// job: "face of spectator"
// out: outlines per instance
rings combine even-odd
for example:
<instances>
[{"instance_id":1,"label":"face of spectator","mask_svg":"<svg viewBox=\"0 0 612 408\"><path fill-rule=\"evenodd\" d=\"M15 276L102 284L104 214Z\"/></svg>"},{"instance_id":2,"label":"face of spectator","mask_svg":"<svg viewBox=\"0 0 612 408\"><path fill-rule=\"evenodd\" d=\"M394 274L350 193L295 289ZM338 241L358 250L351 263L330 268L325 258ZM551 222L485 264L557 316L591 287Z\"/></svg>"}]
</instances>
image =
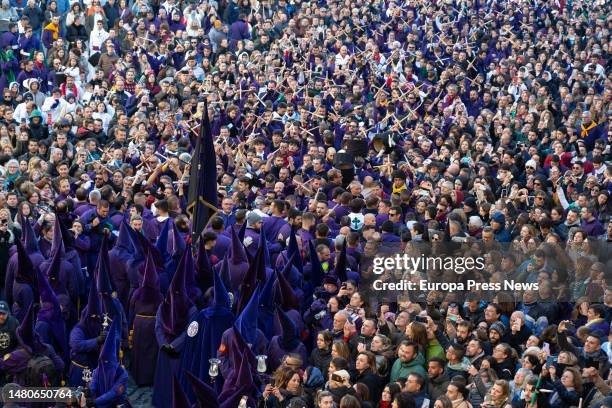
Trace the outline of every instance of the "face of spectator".
<instances>
[{"instance_id":1,"label":"face of spectator","mask_svg":"<svg viewBox=\"0 0 612 408\"><path fill-rule=\"evenodd\" d=\"M598 352L601 348L601 344L599 340L595 337L591 336L587 336L584 346L584 351L587 353L593 353Z\"/></svg>"},{"instance_id":2,"label":"face of spectator","mask_svg":"<svg viewBox=\"0 0 612 408\"><path fill-rule=\"evenodd\" d=\"M346 316L344 314L340 313L336 313L333 320L333 330L336 332L343 330L345 324L347 320Z\"/></svg>"},{"instance_id":3,"label":"face of spectator","mask_svg":"<svg viewBox=\"0 0 612 408\"><path fill-rule=\"evenodd\" d=\"M369 337L373 336L376 332L376 327L373 321L371 320L366 320L363 324L361 330L361 334L364 336Z\"/></svg>"},{"instance_id":4,"label":"face of spectator","mask_svg":"<svg viewBox=\"0 0 612 408\"><path fill-rule=\"evenodd\" d=\"M109 207L105 207L99 206L101 207L97 207L97 212L99 216L99 217L104 218L108 215L109 211Z\"/></svg>"},{"instance_id":5,"label":"face of spectator","mask_svg":"<svg viewBox=\"0 0 612 408\"><path fill-rule=\"evenodd\" d=\"M452 401L459 399L459 395L460 396L458 388L454 385L453 384L449 384L448 388L447 386L446 396Z\"/></svg>"},{"instance_id":6,"label":"face of spectator","mask_svg":"<svg viewBox=\"0 0 612 408\"><path fill-rule=\"evenodd\" d=\"M410 346L402 345L401 344L398 350L398 356L401 362L405 363L408 362L412 361L416 357L416 353L414 347Z\"/></svg>"},{"instance_id":7,"label":"face of spectator","mask_svg":"<svg viewBox=\"0 0 612 408\"><path fill-rule=\"evenodd\" d=\"M445 368L436 361L430 361L428 364L428 375L430 379L434 379L438 377L443 373L444 369Z\"/></svg>"},{"instance_id":8,"label":"face of spectator","mask_svg":"<svg viewBox=\"0 0 612 408\"><path fill-rule=\"evenodd\" d=\"M333 396L325 396L323 397L322 397L319 403L319 407L322 408L333 408L334 406Z\"/></svg>"}]
</instances>

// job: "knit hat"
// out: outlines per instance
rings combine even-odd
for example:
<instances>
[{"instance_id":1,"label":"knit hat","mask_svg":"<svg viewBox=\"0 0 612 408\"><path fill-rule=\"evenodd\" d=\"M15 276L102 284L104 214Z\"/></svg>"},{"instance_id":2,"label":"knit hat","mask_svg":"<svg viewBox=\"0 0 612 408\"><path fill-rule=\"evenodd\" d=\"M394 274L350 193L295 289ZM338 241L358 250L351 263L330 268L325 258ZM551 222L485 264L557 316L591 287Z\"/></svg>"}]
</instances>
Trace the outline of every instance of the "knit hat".
<instances>
[{"instance_id":1,"label":"knit hat","mask_svg":"<svg viewBox=\"0 0 612 408\"><path fill-rule=\"evenodd\" d=\"M494 330L498 332L500 336L504 336L506 330L504 326L501 322L495 322L490 326L489 331Z\"/></svg>"},{"instance_id":2,"label":"knit hat","mask_svg":"<svg viewBox=\"0 0 612 408\"><path fill-rule=\"evenodd\" d=\"M492 215L491 220L492 222L496 222L500 224L505 225L505 217L503 213L501 212L496 212Z\"/></svg>"},{"instance_id":3,"label":"knit hat","mask_svg":"<svg viewBox=\"0 0 612 408\"><path fill-rule=\"evenodd\" d=\"M252 226L262 220L262 217L257 213L253 211L252 211L248 214L247 219L247 224L248 226Z\"/></svg>"}]
</instances>

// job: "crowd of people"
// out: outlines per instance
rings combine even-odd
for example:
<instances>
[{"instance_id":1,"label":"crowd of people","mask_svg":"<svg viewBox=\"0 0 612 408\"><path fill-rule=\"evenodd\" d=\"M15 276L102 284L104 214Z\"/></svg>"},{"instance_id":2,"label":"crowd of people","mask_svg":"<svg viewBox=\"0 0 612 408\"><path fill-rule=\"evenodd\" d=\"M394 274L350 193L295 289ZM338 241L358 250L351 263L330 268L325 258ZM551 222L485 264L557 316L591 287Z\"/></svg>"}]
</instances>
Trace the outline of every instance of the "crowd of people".
<instances>
[{"instance_id":1,"label":"crowd of people","mask_svg":"<svg viewBox=\"0 0 612 408\"><path fill-rule=\"evenodd\" d=\"M3 0L0 9L0 379L5 406L50 406L54 404L10 399L6 390L66 386L80 396L56 406L138 406L127 397L137 387L151 390L150 406L224 408L612 408L612 234L611 23L610 2L578 0L313 1L275 0L164 0ZM375 257L412 256L483 257L483 268L437 265L414 271L395 267L374 272ZM479 290L457 292L440 290L374 291L375 282L483 283ZM194 206L207 207L203 231L195 221ZM212 191L213 198L192 197L195 183ZM510 281L524 285L486 291L486 285ZM209 157L196 146L209 145Z\"/></svg>"}]
</instances>

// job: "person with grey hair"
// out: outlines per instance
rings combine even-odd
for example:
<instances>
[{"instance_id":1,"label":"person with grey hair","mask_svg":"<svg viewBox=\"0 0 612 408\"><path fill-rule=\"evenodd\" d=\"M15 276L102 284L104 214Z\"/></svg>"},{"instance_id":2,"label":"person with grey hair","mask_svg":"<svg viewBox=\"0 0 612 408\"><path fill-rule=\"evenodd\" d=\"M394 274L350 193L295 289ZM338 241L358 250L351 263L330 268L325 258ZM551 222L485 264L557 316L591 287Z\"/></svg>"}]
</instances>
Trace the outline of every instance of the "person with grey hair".
<instances>
[{"instance_id":1,"label":"person with grey hair","mask_svg":"<svg viewBox=\"0 0 612 408\"><path fill-rule=\"evenodd\" d=\"M468 224L468 229L469 235L475 238L481 238L482 234L483 223L481 218L476 215L474 215L469 217Z\"/></svg>"},{"instance_id":2,"label":"person with grey hair","mask_svg":"<svg viewBox=\"0 0 612 408\"><path fill-rule=\"evenodd\" d=\"M585 144L586 149L590 151L593 149L596 140L602 139L606 140L606 136L602 127L593 120L590 111L584 111L581 116L581 120L577 127L576 131L578 135L578 140L582 140Z\"/></svg>"}]
</instances>

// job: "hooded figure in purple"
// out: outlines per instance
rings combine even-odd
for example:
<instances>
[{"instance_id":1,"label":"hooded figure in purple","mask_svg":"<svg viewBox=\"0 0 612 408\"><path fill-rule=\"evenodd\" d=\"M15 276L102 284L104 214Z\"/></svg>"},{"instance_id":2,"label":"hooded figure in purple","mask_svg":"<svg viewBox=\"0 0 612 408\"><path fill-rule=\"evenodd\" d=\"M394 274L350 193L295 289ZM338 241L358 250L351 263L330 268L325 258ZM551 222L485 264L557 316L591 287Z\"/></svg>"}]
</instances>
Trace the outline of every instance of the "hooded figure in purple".
<instances>
[{"instance_id":1,"label":"hooded figure in purple","mask_svg":"<svg viewBox=\"0 0 612 408\"><path fill-rule=\"evenodd\" d=\"M177 228L170 217L164 224L159 236L156 246L164 260L165 270L168 276L168 280L171 281L175 273L178 268L184 253L186 246L185 242Z\"/></svg>"},{"instance_id":2,"label":"hooded figure in purple","mask_svg":"<svg viewBox=\"0 0 612 408\"><path fill-rule=\"evenodd\" d=\"M106 333L102 334L102 308L97 288L96 279L92 279L87 304L82 313L79 321L72 330L69 337L70 355L71 364L68 375L68 384L71 388L85 385L83 378L83 371L87 369L92 371L97 365L100 348L104 342L106 337Z\"/></svg>"},{"instance_id":3,"label":"hooded figure in purple","mask_svg":"<svg viewBox=\"0 0 612 408\"><path fill-rule=\"evenodd\" d=\"M301 340L300 341L298 330L291 318L281 309L281 308L277 308L277 317L280 322L281 330L281 334L272 338L269 345L267 354L270 369L273 371L281 365L283 357L287 354L291 353L295 353L299 354L304 362L308 361L308 356L306 348Z\"/></svg>"},{"instance_id":4,"label":"hooded figure in purple","mask_svg":"<svg viewBox=\"0 0 612 408\"><path fill-rule=\"evenodd\" d=\"M260 234L260 240L256 255L239 287L239 294L235 309L236 314L240 314L244 309L251 299L257 285L262 284L267 281L266 254L266 249L267 247L265 239L264 240Z\"/></svg>"},{"instance_id":5,"label":"hooded figure in purple","mask_svg":"<svg viewBox=\"0 0 612 408\"><path fill-rule=\"evenodd\" d=\"M24 319L28 306L39 299L37 277L39 268L34 266L23 245L19 239L15 241L17 250L16 254L17 266L14 271L14 281L11 285L12 297L12 312L16 319L20 321ZM7 295L9 290L7 286Z\"/></svg>"},{"instance_id":6,"label":"hooded figure in purple","mask_svg":"<svg viewBox=\"0 0 612 408\"><path fill-rule=\"evenodd\" d=\"M157 253L159 259L157 261L162 263L163 267L163 271L160 275L160 286L162 293L166 293L171 282L176 269L169 268L169 264L172 262L168 249L168 235L171 222L169 218L164 224L160 232L154 247Z\"/></svg>"},{"instance_id":7,"label":"hooded figure in purple","mask_svg":"<svg viewBox=\"0 0 612 408\"><path fill-rule=\"evenodd\" d=\"M196 272L194 260L192 254L191 247L184 245L182 250L183 254L181 258L179 263L179 267L183 267L186 272L185 280L187 293L193 304L199 304L201 300L202 296L202 292L199 287L196 283ZM183 239L179 237L181 240Z\"/></svg>"},{"instance_id":8,"label":"hooded figure in purple","mask_svg":"<svg viewBox=\"0 0 612 408\"><path fill-rule=\"evenodd\" d=\"M121 316L119 313L113 320L111 324L98 359L98 364L92 375L92 381L90 385L90 392L94 399L95 406L99 408L113 408L124 403L127 395L128 377L128 373L121 365L119 359L121 339Z\"/></svg>"},{"instance_id":9,"label":"hooded figure in purple","mask_svg":"<svg viewBox=\"0 0 612 408\"><path fill-rule=\"evenodd\" d=\"M71 225L72 221L68 215L62 214L57 215L59 222L64 248L64 260L72 266L72 271L78 284L79 293L80 297L84 295L86 290L85 281L85 277L82 271L82 266L80 256L75 246L75 239L74 234L66 225Z\"/></svg>"},{"instance_id":10,"label":"hooded figure in purple","mask_svg":"<svg viewBox=\"0 0 612 408\"><path fill-rule=\"evenodd\" d=\"M35 316L34 305L30 304L26 310L25 316L17 330L16 335L19 346L17 348L3 357L0 361L0 369L12 377L10 381L23 386L28 382L28 386L58 385L59 375L64 369L64 364L62 360L55 352L52 346L42 342L39 336L34 329L36 320ZM53 378L27 379L28 363L33 355L43 355L49 357L55 366L55 372L58 373L57 378ZM33 380L37 384L32 384Z\"/></svg>"},{"instance_id":11,"label":"hooded figure in purple","mask_svg":"<svg viewBox=\"0 0 612 408\"><path fill-rule=\"evenodd\" d=\"M231 303L229 295L218 274L214 272L214 296L212 304L198 313L190 322L180 363L178 377L189 397L194 396L188 386L188 381L185 376L185 372L189 372L205 381L209 381L209 359L217 357L217 352L222 346L222 337L225 331L231 327L234 321L234 316L231 310ZM221 377L216 380L221 382Z\"/></svg>"},{"instance_id":12,"label":"hooded figure in purple","mask_svg":"<svg viewBox=\"0 0 612 408\"><path fill-rule=\"evenodd\" d=\"M234 330L238 329L240 333L247 343L251 345L251 349L256 355L265 354L267 347L268 341L264 334L258 327L258 311L260 299L261 287L258 285L249 302L236 320L235 325L224 332L221 340L221 344L217 353L217 358L221 359L221 372L224 378L228 376L228 372L232 368L231 363L228 357L228 349L227 345L232 344L236 335Z\"/></svg>"},{"instance_id":13,"label":"hooded figure in purple","mask_svg":"<svg viewBox=\"0 0 612 408\"><path fill-rule=\"evenodd\" d=\"M129 262L134 258L138 256L128 230L130 228L123 219L120 225L118 238L114 246L109 252L110 269L111 279L114 284L117 291L117 296L125 310L128 310L130 291L131 286L138 287L138 271L131 268ZM135 282L133 282L134 278L130 279L131 271L136 273Z\"/></svg>"},{"instance_id":14,"label":"hooded figure in purple","mask_svg":"<svg viewBox=\"0 0 612 408\"><path fill-rule=\"evenodd\" d=\"M338 257L335 261L336 263L333 274L338 278L340 282L345 282L350 279L355 281L358 285L360 280L360 276L358 272L348 270L347 249L347 241L348 240L344 239L342 248Z\"/></svg>"},{"instance_id":15,"label":"hooded figure in purple","mask_svg":"<svg viewBox=\"0 0 612 408\"><path fill-rule=\"evenodd\" d=\"M229 259L230 268L229 270L230 286L228 290L234 293L237 293L240 285L248 271L249 267L249 262L246 251L235 230L232 230L232 234L231 236L232 240L231 253Z\"/></svg>"},{"instance_id":16,"label":"hooded figure in purple","mask_svg":"<svg viewBox=\"0 0 612 408\"><path fill-rule=\"evenodd\" d=\"M23 254L27 254L33 269L29 269L25 272L30 273L34 273L34 268L38 269L40 265L45 259L39 249L36 236L31 224L25 217L21 217L22 235L20 244L22 244ZM13 252L9 259L7 266L5 282L5 288L6 300L9 305L14 304L14 293L13 286L20 267L20 256L17 250L17 241L15 250L11 249ZM29 302L27 303L22 303L21 319L18 315L16 318L21 321ZM21 263L25 262L22 255ZM23 276L24 271L20 272Z\"/></svg>"},{"instance_id":17,"label":"hooded figure in purple","mask_svg":"<svg viewBox=\"0 0 612 408\"><path fill-rule=\"evenodd\" d=\"M300 300L295 291L290 284L286 277L287 274L292 267L292 257L282 272L276 271L276 282L273 289L273 297L276 305L278 305L290 318L293 321L297 328L298 333L302 333L304 330L304 326L302 316L299 311L300 309ZM280 323L277 319L273 319L272 330L273 335L278 335L282 332Z\"/></svg>"},{"instance_id":18,"label":"hooded figure in purple","mask_svg":"<svg viewBox=\"0 0 612 408\"><path fill-rule=\"evenodd\" d=\"M236 330L235 335L229 349L229 358L231 362L231 368L225 377L222 391L219 395L219 401L223 401L222 407L237 407L243 396L247 396L248 400L248 406L254 406L255 397L258 395L257 387L255 383L257 376L256 368L257 362L255 355L238 330Z\"/></svg>"},{"instance_id":19,"label":"hooded figure in purple","mask_svg":"<svg viewBox=\"0 0 612 408\"><path fill-rule=\"evenodd\" d=\"M273 336L273 325L276 306L275 307L274 291L276 284L276 273L273 273L262 286L258 311L258 326L269 341Z\"/></svg>"},{"instance_id":20,"label":"hooded figure in purple","mask_svg":"<svg viewBox=\"0 0 612 408\"><path fill-rule=\"evenodd\" d=\"M133 342L130 371L135 382L138 386L149 385L153 384L159 346L155 337L155 321L156 313L163 299L159 286L159 279L152 254L148 252L145 266L145 270L142 285L133 293L130 303L130 317Z\"/></svg>"},{"instance_id":21,"label":"hooded figure in purple","mask_svg":"<svg viewBox=\"0 0 612 408\"><path fill-rule=\"evenodd\" d=\"M160 289L163 295L167 291L170 281L166 272L165 266L165 262L158 248L153 244L142 234L137 232L132 228L127 225L127 230L131 238L132 245L134 245L135 251L134 257L127 261L131 274L137 274L138 276L136 282L132 282L132 277L130 277L130 284L133 286L134 290L139 287L144 275L144 268L146 260L146 254L150 253L153 257L160 283Z\"/></svg>"},{"instance_id":22,"label":"hooded figure in purple","mask_svg":"<svg viewBox=\"0 0 612 408\"><path fill-rule=\"evenodd\" d=\"M304 273L303 268L304 262L297 240L295 229L292 229L289 238L289 244L286 250L281 252L276 259L276 269L285 269L284 275L291 285L298 298L303 299L303 275ZM287 263L291 263L292 267L288 269L286 268Z\"/></svg>"},{"instance_id":23,"label":"hooded figure in purple","mask_svg":"<svg viewBox=\"0 0 612 408\"><path fill-rule=\"evenodd\" d=\"M39 269L45 273L50 285L57 297L62 307L62 313L67 322L71 316L71 322L76 321L76 308L77 300L80 294L80 287L81 283L78 276L74 272L72 264L65 260L65 251L62 230L58 217L56 217L54 228L54 234L51 254L51 258L41 263ZM79 275L82 272L78 271Z\"/></svg>"},{"instance_id":24,"label":"hooded figure in purple","mask_svg":"<svg viewBox=\"0 0 612 408\"><path fill-rule=\"evenodd\" d=\"M195 403L191 406L194 408L220 408L221 406L218 401L218 394L214 389L192 374L187 371L186 376L188 380L192 391L195 396Z\"/></svg>"},{"instance_id":25,"label":"hooded figure in purple","mask_svg":"<svg viewBox=\"0 0 612 408\"><path fill-rule=\"evenodd\" d=\"M188 296L186 288L186 262L181 262L173 278L165 298L157 312L155 322L155 331L157 342L160 347L156 367L154 383L153 402L156 407L167 407L172 405L172 389L171 384L172 378L177 372L179 366L181 353L184 347L187 336L187 327L196 315L197 310ZM192 358L198 354L189 353L189 357Z\"/></svg>"},{"instance_id":26,"label":"hooded figure in purple","mask_svg":"<svg viewBox=\"0 0 612 408\"><path fill-rule=\"evenodd\" d=\"M127 339L128 335L127 322L124 309L116 296L116 291L111 281L109 267L108 237L105 235L102 240L101 246L99 251L93 276L96 282L101 298L103 315L106 315L114 319L116 315L121 317L121 324L122 338Z\"/></svg>"},{"instance_id":27,"label":"hooded figure in purple","mask_svg":"<svg viewBox=\"0 0 612 408\"><path fill-rule=\"evenodd\" d=\"M234 408L239 406L240 401L244 395L248 396L254 393L252 387L252 381L246 380L243 387L238 388L234 395L230 395L227 393L223 396L226 398L221 404L219 401L219 396L215 390L198 378L187 372L187 376L194 394L195 394L195 402L192 406L192 408Z\"/></svg>"},{"instance_id":28,"label":"hooded figure in purple","mask_svg":"<svg viewBox=\"0 0 612 408\"><path fill-rule=\"evenodd\" d=\"M35 329L44 343L50 344L59 355L66 361L69 355L67 334L65 321L62 315L62 306L45 275L40 270L38 273L38 281L41 307L38 313ZM57 267L57 260L51 264L50 269Z\"/></svg>"}]
</instances>

